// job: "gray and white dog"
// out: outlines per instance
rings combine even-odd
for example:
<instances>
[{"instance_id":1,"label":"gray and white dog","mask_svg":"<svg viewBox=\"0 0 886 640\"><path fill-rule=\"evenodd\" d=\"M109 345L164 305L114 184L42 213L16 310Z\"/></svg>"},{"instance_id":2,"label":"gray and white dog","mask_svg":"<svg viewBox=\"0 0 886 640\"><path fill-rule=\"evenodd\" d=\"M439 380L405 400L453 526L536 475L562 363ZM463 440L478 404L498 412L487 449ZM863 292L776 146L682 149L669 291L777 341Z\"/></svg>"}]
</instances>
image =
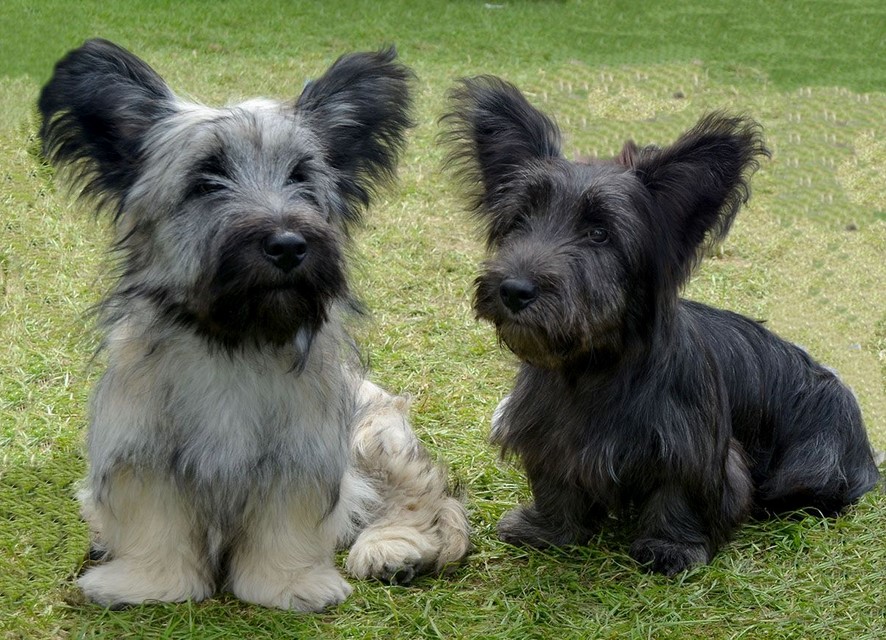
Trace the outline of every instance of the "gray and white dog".
<instances>
[{"instance_id":1,"label":"gray and white dog","mask_svg":"<svg viewBox=\"0 0 886 640\"><path fill-rule=\"evenodd\" d=\"M131 53L105 40L91 40L59 61L39 100L45 156L57 167L66 169L78 191L112 214L120 271L114 287L98 307L108 365L92 397L88 440L89 472L79 497L102 560L78 579L88 598L107 606L154 601L202 600L224 587L245 601L292 610L319 610L343 601L351 590L334 565L335 548L351 546L346 568L353 575L406 583L418 572L440 570L469 552L468 525L463 505L448 493L446 473L431 461L408 426L406 402L367 381L341 322L352 301L344 264L350 231L377 186L392 177L409 122L411 72L396 61L394 49L345 55L290 104L257 98L228 108L211 108L178 98L156 72Z\"/></svg>"}]
</instances>

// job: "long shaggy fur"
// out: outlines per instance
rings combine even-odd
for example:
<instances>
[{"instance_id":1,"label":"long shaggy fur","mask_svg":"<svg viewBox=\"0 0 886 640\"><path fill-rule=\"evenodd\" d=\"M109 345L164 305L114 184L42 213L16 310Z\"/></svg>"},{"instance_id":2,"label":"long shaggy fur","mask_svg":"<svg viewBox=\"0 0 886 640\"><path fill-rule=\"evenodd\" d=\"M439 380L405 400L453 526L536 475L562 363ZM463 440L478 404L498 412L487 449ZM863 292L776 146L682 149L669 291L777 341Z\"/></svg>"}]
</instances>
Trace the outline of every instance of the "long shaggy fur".
<instances>
[{"instance_id":1,"label":"long shaggy fur","mask_svg":"<svg viewBox=\"0 0 886 640\"><path fill-rule=\"evenodd\" d=\"M343 56L292 103L258 99L219 109L181 100L142 60L108 41L92 39L60 60L39 99L45 156L67 173L77 190L113 216L119 273L114 287L98 308L108 366L92 395L88 438L89 472L80 493L83 515L93 529L99 562L78 580L88 598L109 607L148 601L202 600L224 587L248 602L294 610L319 610L342 601L351 590L334 565L335 546L354 545L347 567L354 576L405 582L421 571L440 571L468 553L468 525L462 505L448 494L446 473L433 464L409 428L405 403L366 381L341 320L352 305L345 260L349 233L376 188L392 178L409 123L409 71L395 60L394 49Z\"/></svg>"},{"instance_id":2,"label":"long shaggy fur","mask_svg":"<svg viewBox=\"0 0 886 640\"><path fill-rule=\"evenodd\" d=\"M454 166L469 195L470 206L484 224L490 254L477 278L474 305L477 316L494 324L501 340L522 360L513 391L499 406L493 419L492 440L521 459L535 500L506 514L498 526L503 540L537 546L585 543L609 513L625 514L637 527L630 554L652 571L673 574L708 560L748 515L803 510L835 516L876 484L878 473L855 398L837 376L801 350L743 316L680 299L679 292L707 245L723 239L749 193L748 181L765 149L758 124L747 118L712 112L665 148L629 143L614 161L569 162L560 154L560 132L551 119L531 106L516 87L491 76L465 80L452 92L453 110L444 117Z\"/></svg>"}]
</instances>

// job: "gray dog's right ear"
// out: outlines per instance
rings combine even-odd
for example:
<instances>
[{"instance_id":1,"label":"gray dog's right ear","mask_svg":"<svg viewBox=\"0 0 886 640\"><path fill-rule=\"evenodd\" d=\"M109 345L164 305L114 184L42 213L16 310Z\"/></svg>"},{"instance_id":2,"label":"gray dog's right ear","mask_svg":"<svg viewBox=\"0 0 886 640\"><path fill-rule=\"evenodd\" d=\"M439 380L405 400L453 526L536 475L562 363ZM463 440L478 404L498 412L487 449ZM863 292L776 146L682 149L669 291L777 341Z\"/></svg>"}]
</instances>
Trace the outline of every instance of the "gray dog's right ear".
<instances>
[{"instance_id":1,"label":"gray dog's right ear","mask_svg":"<svg viewBox=\"0 0 886 640\"><path fill-rule=\"evenodd\" d=\"M143 61L128 51L106 40L93 39L69 53L56 64L53 75L41 92L38 105L42 118L40 133L45 157L56 167L71 167L74 183L84 196L95 197L99 206L110 206L119 216L119 208L125 194L133 185L142 168L145 135L152 126L173 113L175 97L160 76Z\"/></svg>"},{"instance_id":2,"label":"gray dog's right ear","mask_svg":"<svg viewBox=\"0 0 886 640\"><path fill-rule=\"evenodd\" d=\"M493 211L498 200L507 193L514 180L531 164L548 159L562 157L560 132L553 120L531 105L515 86L494 76L479 76L463 80L449 93L453 109L440 119L446 128L441 138L452 145L448 162L455 167L460 177L474 192L473 208L479 213Z\"/></svg>"},{"instance_id":3,"label":"gray dog's right ear","mask_svg":"<svg viewBox=\"0 0 886 640\"><path fill-rule=\"evenodd\" d=\"M367 207L376 188L391 181L395 174L399 158L405 146L407 129L413 125L411 117L413 72L397 60L396 48L391 47L375 52L360 52L343 55L320 77L308 83L296 102L296 110L308 119L323 146L327 161L334 170L339 193L344 196L344 207L338 212L345 229L360 219L363 208Z\"/></svg>"}]
</instances>

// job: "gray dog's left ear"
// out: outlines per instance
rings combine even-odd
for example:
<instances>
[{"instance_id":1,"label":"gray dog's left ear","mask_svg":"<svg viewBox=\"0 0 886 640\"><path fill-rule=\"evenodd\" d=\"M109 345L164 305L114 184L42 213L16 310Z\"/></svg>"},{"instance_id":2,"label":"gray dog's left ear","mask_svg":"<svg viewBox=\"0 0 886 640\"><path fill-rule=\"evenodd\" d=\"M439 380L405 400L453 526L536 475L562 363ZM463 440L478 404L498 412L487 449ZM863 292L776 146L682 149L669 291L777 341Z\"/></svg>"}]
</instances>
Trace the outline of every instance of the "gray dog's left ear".
<instances>
[{"instance_id":1,"label":"gray dog's left ear","mask_svg":"<svg viewBox=\"0 0 886 640\"><path fill-rule=\"evenodd\" d=\"M338 59L324 75L308 84L296 103L296 110L307 119L312 130L319 136L328 163L336 172L337 188L344 197L343 210L339 212L345 226L359 219L363 208L368 205L375 188L393 178L399 157L405 145L405 133L412 124L410 116L412 71L396 61L396 50L392 47L380 51L349 54Z\"/></svg>"},{"instance_id":2,"label":"gray dog's left ear","mask_svg":"<svg viewBox=\"0 0 886 640\"><path fill-rule=\"evenodd\" d=\"M99 206L106 205L118 215L125 194L133 185L142 169L145 136L151 127L174 112L175 97L160 76L147 64L130 52L106 40L93 39L69 53L56 64L53 75L42 90L38 104L42 119L40 131L44 155L56 167L70 166L74 172L74 183L81 188L81 195L96 197Z\"/></svg>"}]
</instances>

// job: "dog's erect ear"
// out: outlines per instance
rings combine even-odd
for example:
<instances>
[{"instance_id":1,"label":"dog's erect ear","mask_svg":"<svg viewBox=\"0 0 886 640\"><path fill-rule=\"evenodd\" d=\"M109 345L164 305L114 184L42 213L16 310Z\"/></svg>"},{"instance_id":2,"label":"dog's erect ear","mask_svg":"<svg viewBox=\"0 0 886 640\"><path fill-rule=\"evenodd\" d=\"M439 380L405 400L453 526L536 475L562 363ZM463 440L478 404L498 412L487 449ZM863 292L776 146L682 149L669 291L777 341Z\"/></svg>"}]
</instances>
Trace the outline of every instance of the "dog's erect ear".
<instances>
[{"instance_id":1,"label":"dog's erect ear","mask_svg":"<svg viewBox=\"0 0 886 640\"><path fill-rule=\"evenodd\" d=\"M341 215L344 226L359 219L362 209L368 205L374 188L393 178L399 157L405 145L405 133L412 125L410 84L414 76L409 69L396 61L396 50L392 47L380 51L349 54L339 58L324 75L308 84L296 103L296 110L306 117L323 144L327 161L336 172L337 186L344 199Z\"/></svg>"},{"instance_id":2,"label":"dog's erect ear","mask_svg":"<svg viewBox=\"0 0 886 640\"><path fill-rule=\"evenodd\" d=\"M547 159L561 157L561 138L559 129L549 117L531 105L515 86L494 76L480 76L463 80L450 93L453 109L440 119L447 128L441 137L453 147L448 162L454 166L467 186L473 190L473 209L480 214L494 212L497 204L516 178L531 165Z\"/></svg>"},{"instance_id":3,"label":"dog's erect ear","mask_svg":"<svg viewBox=\"0 0 886 640\"><path fill-rule=\"evenodd\" d=\"M621 152L615 159L616 164L633 169L640 158L643 151L632 139L625 142L625 143Z\"/></svg>"},{"instance_id":4,"label":"dog's erect ear","mask_svg":"<svg viewBox=\"0 0 886 640\"><path fill-rule=\"evenodd\" d=\"M763 144L760 125L747 118L729 116L716 112L703 118L673 144L665 148L647 147L628 153L630 165L650 192L657 206L656 214L663 218L659 221L668 235L678 283L682 283L703 254L705 248L720 241L726 236L739 209L749 198L749 177L757 167L759 158L770 154Z\"/></svg>"},{"instance_id":5,"label":"dog's erect ear","mask_svg":"<svg viewBox=\"0 0 886 640\"><path fill-rule=\"evenodd\" d=\"M159 75L145 63L131 53L106 40L95 39L70 52L56 64L53 75L41 92L38 104L42 117L40 132L44 155L55 167L71 167L76 186L80 187L82 195L96 198L99 205L115 208L117 216L125 193L131 188L142 168L145 135L152 126L173 112L174 96Z\"/></svg>"}]
</instances>

